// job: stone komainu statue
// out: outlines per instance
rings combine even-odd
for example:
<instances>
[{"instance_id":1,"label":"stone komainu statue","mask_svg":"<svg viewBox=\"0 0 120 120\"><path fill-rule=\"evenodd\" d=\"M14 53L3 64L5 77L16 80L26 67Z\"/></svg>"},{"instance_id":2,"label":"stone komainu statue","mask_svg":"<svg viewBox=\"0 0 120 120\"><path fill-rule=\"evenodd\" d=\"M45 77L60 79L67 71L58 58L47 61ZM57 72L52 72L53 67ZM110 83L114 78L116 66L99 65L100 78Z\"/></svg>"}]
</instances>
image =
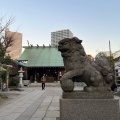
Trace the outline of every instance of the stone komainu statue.
<instances>
[{"instance_id":1,"label":"stone komainu statue","mask_svg":"<svg viewBox=\"0 0 120 120\"><path fill-rule=\"evenodd\" d=\"M91 62L88 58L82 45L82 40L80 40L76 37L72 37L74 38L66 38L60 41L59 40L58 50L60 51L63 58L65 70L67 72L61 77L60 82L61 80L61 86L63 90L63 91L68 92L73 91L74 87L74 80L77 78L79 78L79 80L85 82L87 86L83 88L85 89L84 90L89 92L92 91L96 91L100 92L111 91L111 85L113 84L114 80L114 73L109 64L108 60L104 62L103 60L98 59L94 62Z\"/></svg>"}]
</instances>

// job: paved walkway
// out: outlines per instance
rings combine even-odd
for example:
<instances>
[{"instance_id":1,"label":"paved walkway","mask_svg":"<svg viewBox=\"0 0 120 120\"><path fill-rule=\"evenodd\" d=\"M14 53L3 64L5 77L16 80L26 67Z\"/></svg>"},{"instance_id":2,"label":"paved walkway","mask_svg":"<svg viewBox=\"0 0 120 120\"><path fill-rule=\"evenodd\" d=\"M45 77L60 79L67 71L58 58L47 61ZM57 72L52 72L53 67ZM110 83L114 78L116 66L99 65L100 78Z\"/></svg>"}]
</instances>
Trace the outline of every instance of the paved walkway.
<instances>
[{"instance_id":1,"label":"paved walkway","mask_svg":"<svg viewBox=\"0 0 120 120\"><path fill-rule=\"evenodd\" d=\"M20 92L16 91L10 91L9 94L18 94L20 95L15 95L17 96L4 104L5 105L0 106L0 120L56 120L56 117L59 117L59 99L61 98L62 92L61 88L59 87L46 87L46 89L42 91L40 87L25 87L27 88L22 88L25 90ZM119 99L119 97L115 97L115 99ZM78 89L82 89L82 86L81 88Z\"/></svg>"},{"instance_id":2,"label":"paved walkway","mask_svg":"<svg viewBox=\"0 0 120 120\"><path fill-rule=\"evenodd\" d=\"M9 101L4 105L1 107L0 105L0 120L56 120L56 117L59 117L59 100L61 96L62 92L61 88L59 87L49 87L45 89L47 90L41 90L41 88L39 87L27 87L29 88L24 88L24 91L19 92L17 91L12 91L8 93L14 94L12 93L21 94L17 96L17 97L12 100Z\"/></svg>"}]
</instances>

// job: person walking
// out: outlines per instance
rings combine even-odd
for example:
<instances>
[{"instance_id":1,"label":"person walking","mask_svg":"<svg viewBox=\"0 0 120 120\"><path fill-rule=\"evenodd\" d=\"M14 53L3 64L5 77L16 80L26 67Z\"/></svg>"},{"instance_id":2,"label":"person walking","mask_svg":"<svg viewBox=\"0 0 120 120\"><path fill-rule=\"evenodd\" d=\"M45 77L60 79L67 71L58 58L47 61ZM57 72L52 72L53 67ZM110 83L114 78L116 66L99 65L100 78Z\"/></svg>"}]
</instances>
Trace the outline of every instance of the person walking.
<instances>
[{"instance_id":1,"label":"person walking","mask_svg":"<svg viewBox=\"0 0 120 120\"><path fill-rule=\"evenodd\" d=\"M61 76L62 78L62 73L61 70L58 74L58 80L60 81Z\"/></svg>"},{"instance_id":2,"label":"person walking","mask_svg":"<svg viewBox=\"0 0 120 120\"><path fill-rule=\"evenodd\" d=\"M46 89L45 88L45 86L46 78L44 73L41 79L42 85L42 90Z\"/></svg>"}]
</instances>

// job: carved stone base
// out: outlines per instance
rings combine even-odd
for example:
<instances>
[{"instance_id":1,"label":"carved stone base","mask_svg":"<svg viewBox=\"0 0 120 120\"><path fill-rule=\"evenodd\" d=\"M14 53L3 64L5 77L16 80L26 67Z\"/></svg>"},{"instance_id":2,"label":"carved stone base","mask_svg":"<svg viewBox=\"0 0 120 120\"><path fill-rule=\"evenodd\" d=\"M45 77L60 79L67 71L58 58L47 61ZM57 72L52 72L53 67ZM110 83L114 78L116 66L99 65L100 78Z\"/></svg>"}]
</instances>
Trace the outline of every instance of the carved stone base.
<instances>
[{"instance_id":1,"label":"carved stone base","mask_svg":"<svg viewBox=\"0 0 120 120\"><path fill-rule=\"evenodd\" d=\"M119 100L111 99L61 99L60 102L60 119L56 119L59 120L120 120L119 117Z\"/></svg>"},{"instance_id":2,"label":"carved stone base","mask_svg":"<svg viewBox=\"0 0 120 120\"><path fill-rule=\"evenodd\" d=\"M113 97L113 93L111 92L102 92L104 93L100 92L90 92L78 91L75 91L71 92L63 92L62 97L62 98L67 99L112 99Z\"/></svg>"}]
</instances>

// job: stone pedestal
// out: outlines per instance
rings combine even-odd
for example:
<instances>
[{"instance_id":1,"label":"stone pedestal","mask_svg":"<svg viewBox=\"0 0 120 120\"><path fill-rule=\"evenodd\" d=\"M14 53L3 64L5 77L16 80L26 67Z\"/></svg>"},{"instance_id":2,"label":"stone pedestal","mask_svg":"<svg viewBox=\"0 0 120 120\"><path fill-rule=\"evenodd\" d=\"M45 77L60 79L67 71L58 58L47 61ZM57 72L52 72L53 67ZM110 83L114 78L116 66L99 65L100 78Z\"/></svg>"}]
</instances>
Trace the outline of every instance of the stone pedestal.
<instances>
[{"instance_id":1,"label":"stone pedestal","mask_svg":"<svg viewBox=\"0 0 120 120\"><path fill-rule=\"evenodd\" d=\"M70 99L72 100L68 99L61 99L60 102L60 120L120 120L119 117L119 102L118 100L110 99Z\"/></svg>"},{"instance_id":2,"label":"stone pedestal","mask_svg":"<svg viewBox=\"0 0 120 120\"><path fill-rule=\"evenodd\" d=\"M102 100L102 96L100 99L96 98L98 99L88 98L83 99L85 98L79 99L81 98L77 99L79 98L71 99L73 98L67 98L67 96L69 93L65 94L67 95L64 94L63 95L65 98L60 99L60 120L120 120L119 115L119 100L118 100L111 98L104 99L104 97Z\"/></svg>"},{"instance_id":3,"label":"stone pedestal","mask_svg":"<svg viewBox=\"0 0 120 120\"><path fill-rule=\"evenodd\" d=\"M20 80L19 87L23 87L22 78L23 77L19 77L19 82Z\"/></svg>"}]
</instances>

